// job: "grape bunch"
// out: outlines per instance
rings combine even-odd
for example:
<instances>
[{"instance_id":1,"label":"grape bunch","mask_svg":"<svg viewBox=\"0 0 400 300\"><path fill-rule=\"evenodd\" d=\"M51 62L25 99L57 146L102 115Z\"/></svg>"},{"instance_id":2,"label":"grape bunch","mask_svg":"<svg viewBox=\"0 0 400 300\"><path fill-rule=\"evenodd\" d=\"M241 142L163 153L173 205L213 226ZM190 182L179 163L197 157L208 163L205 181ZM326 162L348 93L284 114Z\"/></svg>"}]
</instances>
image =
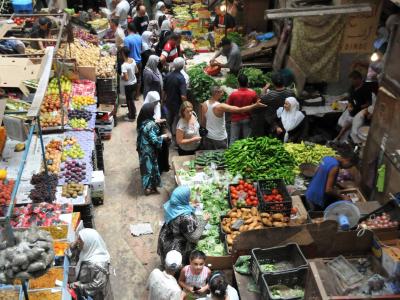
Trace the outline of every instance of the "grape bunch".
<instances>
[{"instance_id":1,"label":"grape bunch","mask_svg":"<svg viewBox=\"0 0 400 300\"><path fill-rule=\"evenodd\" d=\"M58 176L55 174L50 174L49 173L47 177L44 172L38 174L34 174L31 179L31 184L34 185L34 189L31 190L29 197L34 203L46 202L50 203L55 200L56 189L58 182Z\"/></svg>"},{"instance_id":2,"label":"grape bunch","mask_svg":"<svg viewBox=\"0 0 400 300\"><path fill-rule=\"evenodd\" d=\"M92 117L92 113L88 111L84 110L70 110L68 113L68 118L71 119L83 119L86 121L90 121Z\"/></svg>"}]
</instances>

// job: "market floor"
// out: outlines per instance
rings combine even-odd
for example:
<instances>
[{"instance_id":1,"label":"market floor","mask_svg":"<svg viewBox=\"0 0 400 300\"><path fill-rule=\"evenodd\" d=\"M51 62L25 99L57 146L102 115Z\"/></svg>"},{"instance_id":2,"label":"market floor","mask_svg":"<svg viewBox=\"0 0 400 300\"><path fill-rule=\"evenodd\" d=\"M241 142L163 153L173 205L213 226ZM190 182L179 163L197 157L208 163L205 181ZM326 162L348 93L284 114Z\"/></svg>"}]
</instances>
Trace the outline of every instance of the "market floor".
<instances>
[{"instance_id":1,"label":"market floor","mask_svg":"<svg viewBox=\"0 0 400 300\"><path fill-rule=\"evenodd\" d=\"M105 142L104 158L105 162L105 200L104 205L95 208L95 225L107 244L112 260L112 266L115 270L111 276L111 282L115 300L136 300L147 299L146 282L149 274L160 262L157 253L157 241L160 225L163 219L162 205L167 199L174 186L172 171L162 176L163 187L158 195L144 196L141 188L138 157L136 150L136 122L127 122L122 119L127 112L125 108L120 108L118 115L118 125L113 129L111 140ZM139 237L134 237L130 234L129 225L149 221L155 234ZM136 107L141 108L141 102L136 102Z\"/></svg>"}]
</instances>

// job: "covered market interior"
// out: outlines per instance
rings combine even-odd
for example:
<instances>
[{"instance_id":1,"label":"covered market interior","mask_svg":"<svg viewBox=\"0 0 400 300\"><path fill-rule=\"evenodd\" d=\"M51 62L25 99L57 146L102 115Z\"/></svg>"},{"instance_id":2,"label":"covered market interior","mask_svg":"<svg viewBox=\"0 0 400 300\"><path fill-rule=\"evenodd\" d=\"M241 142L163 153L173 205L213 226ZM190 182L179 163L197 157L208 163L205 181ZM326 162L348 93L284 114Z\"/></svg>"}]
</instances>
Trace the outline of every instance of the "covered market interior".
<instances>
[{"instance_id":1,"label":"covered market interior","mask_svg":"<svg viewBox=\"0 0 400 300\"><path fill-rule=\"evenodd\" d=\"M400 0L133 0L78 1L74 0L1 0L0 8L0 300L90 300L178 300L201 299L222 300L295 299L400 299L400 116Z\"/></svg>"}]
</instances>

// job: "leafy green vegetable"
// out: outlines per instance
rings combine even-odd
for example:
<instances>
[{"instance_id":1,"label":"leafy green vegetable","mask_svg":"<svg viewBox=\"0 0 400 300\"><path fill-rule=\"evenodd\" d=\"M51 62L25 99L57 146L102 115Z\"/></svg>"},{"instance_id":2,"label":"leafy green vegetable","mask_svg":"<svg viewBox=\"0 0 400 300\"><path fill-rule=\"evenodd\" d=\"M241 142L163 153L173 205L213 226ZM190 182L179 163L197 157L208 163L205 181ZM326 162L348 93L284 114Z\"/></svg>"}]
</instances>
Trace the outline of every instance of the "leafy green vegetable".
<instances>
[{"instance_id":1,"label":"leafy green vegetable","mask_svg":"<svg viewBox=\"0 0 400 300\"><path fill-rule=\"evenodd\" d=\"M211 95L210 88L212 86L219 85L216 80L212 77L206 74L203 69L206 67L206 63L202 63L190 68L187 72L190 78L191 87L196 100L199 102L203 102L209 99Z\"/></svg>"},{"instance_id":2,"label":"leafy green vegetable","mask_svg":"<svg viewBox=\"0 0 400 300\"><path fill-rule=\"evenodd\" d=\"M231 40L231 41L235 43L240 47L244 45L244 40L242 36L237 32L230 32L227 34L227 38Z\"/></svg>"},{"instance_id":3,"label":"leafy green vegetable","mask_svg":"<svg viewBox=\"0 0 400 300\"><path fill-rule=\"evenodd\" d=\"M251 67L247 67L249 68L242 68L240 72L240 73L244 74L248 77L249 87L253 88L260 87L264 87L267 82L267 78L268 78L260 69Z\"/></svg>"},{"instance_id":4,"label":"leafy green vegetable","mask_svg":"<svg viewBox=\"0 0 400 300\"><path fill-rule=\"evenodd\" d=\"M221 242L219 236L219 226L215 225L214 225L209 229L208 229L206 234L197 244L197 249L203 251L206 255L211 256L221 256L226 254L224 246Z\"/></svg>"},{"instance_id":5,"label":"leafy green vegetable","mask_svg":"<svg viewBox=\"0 0 400 300\"><path fill-rule=\"evenodd\" d=\"M261 96L262 90L261 88L254 88L254 91L258 94L256 95Z\"/></svg>"},{"instance_id":6,"label":"leafy green vegetable","mask_svg":"<svg viewBox=\"0 0 400 300\"><path fill-rule=\"evenodd\" d=\"M260 265L261 272L265 273L268 272L272 272L276 271L275 265L273 264L266 263L268 264L264 264Z\"/></svg>"},{"instance_id":7,"label":"leafy green vegetable","mask_svg":"<svg viewBox=\"0 0 400 300\"><path fill-rule=\"evenodd\" d=\"M241 174L244 178L252 180L273 179L284 179L287 184L293 184L295 175L294 170L296 164L292 156L286 151L282 142L276 139L267 137L262 137L258 138L249 138L236 141L229 149L225 151L226 164L231 174Z\"/></svg>"},{"instance_id":8,"label":"leafy green vegetable","mask_svg":"<svg viewBox=\"0 0 400 300\"><path fill-rule=\"evenodd\" d=\"M237 78L234 74L228 73L223 83L225 85L231 88L237 89L236 88L238 87L238 83Z\"/></svg>"},{"instance_id":9,"label":"leafy green vegetable","mask_svg":"<svg viewBox=\"0 0 400 300\"><path fill-rule=\"evenodd\" d=\"M234 266L235 270L239 273L241 274L250 275L251 273L250 266L251 260L251 256L249 255L243 255L238 258Z\"/></svg>"},{"instance_id":10,"label":"leafy green vegetable","mask_svg":"<svg viewBox=\"0 0 400 300\"><path fill-rule=\"evenodd\" d=\"M301 298L301 300L304 296L304 288L303 288L299 286L293 286L293 288L291 288L285 285L280 284L278 285L274 285L270 287L270 290L273 297L272 299L290 299L297 298L295 299Z\"/></svg>"}]
</instances>

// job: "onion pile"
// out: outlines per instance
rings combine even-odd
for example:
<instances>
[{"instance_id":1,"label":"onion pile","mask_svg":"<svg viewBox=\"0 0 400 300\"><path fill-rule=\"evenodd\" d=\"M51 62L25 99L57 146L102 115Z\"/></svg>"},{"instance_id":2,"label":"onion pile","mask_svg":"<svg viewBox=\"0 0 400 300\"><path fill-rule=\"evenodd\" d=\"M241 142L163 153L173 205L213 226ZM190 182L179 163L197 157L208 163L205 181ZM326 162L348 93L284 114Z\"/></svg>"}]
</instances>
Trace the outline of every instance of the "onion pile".
<instances>
[{"instance_id":1,"label":"onion pile","mask_svg":"<svg viewBox=\"0 0 400 300\"><path fill-rule=\"evenodd\" d=\"M391 216L386 213L381 213L383 214L374 218L369 218L368 220L361 222L361 225L366 227L370 229L391 228L394 228L398 226L398 222L396 221L391 221Z\"/></svg>"}]
</instances>

